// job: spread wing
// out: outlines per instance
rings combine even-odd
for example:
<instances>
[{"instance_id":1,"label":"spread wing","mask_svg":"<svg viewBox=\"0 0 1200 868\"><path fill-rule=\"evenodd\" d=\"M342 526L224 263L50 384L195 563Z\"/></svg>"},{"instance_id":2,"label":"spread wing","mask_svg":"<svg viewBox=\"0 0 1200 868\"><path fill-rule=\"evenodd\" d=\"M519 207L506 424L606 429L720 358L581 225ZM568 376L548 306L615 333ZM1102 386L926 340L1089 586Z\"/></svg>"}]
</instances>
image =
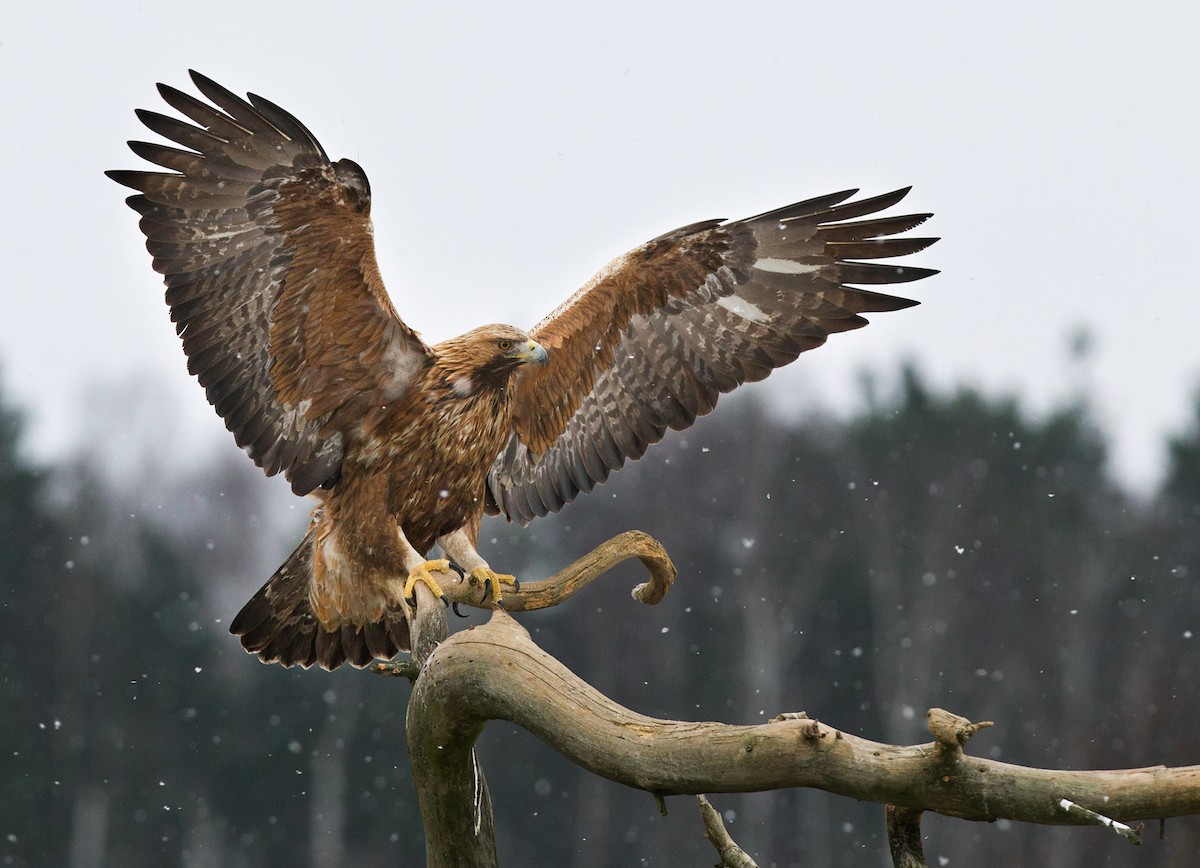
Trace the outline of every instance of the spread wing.
<instances>
[{"instance_id":1,"label":"spread wing","mask_svg":"<svg viewBox=\"0 0 1200 868\"><path fill-rule=\"evenodd\" d=\"M489 509L521 522L555 511L663 438L667 428L682 429L713 409L719 396L744 382L760 380L802 352L822 345L829 334L865 326L861 313L898 310L917 303L855 286L903 283L931 276L934 270L862 261L913 254L934 242L935 238L891 238L922 223L930 214L860 219L900 202L906 190L848 203L855 190L828 195L736 222L711 221L687 226L662 236L615 260L531 333L550 353L545 368L525 370L517 386L513 434L488 474Z\"/></svg>"},{"instance_id":2,"label":"spread wing","mask_svg":"<svg viewBox=\"0 0 1200 868\"><path fill-rule=\"evenodd\" d=\"M191 78L208 103L165 85L158 85L163 99L193 123L142 110L137 115L149 129L185 148L131 141L132 151L170 172L113 171L109 177L140 192L126 201L139 214L154 268L165 276L166 297L193 374L237 441L269 476L282 471L299 494L334 483L340 470L344 442L367 408L399 399L431 359L429 350L395 313L376 266L369 213L370 195L367 177L352 160L331 162L313 135L291 115L255 94L245 100L194 71Z\"/></svg>"}]
</instances>

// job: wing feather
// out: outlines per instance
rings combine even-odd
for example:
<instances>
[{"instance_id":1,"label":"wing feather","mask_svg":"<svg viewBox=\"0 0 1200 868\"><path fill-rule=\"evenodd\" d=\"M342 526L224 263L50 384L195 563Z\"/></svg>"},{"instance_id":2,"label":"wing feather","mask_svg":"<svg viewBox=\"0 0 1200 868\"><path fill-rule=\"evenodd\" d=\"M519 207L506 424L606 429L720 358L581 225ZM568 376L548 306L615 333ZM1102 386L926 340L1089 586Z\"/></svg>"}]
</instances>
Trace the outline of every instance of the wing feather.
<instances>
[{"instance_id":1,"label":"wing feather","mask_svg":"<svg viewBox=\"0 0 1200 868\"><path fill-rule=\"evenodd\" d=\"M614 261L533 330L532 336L549 349L549 365L523 372L517 384L512 436L488 474L489 508L522 522L555 510L600 483L627 460L637 459L670 428L682 430L713 409L720 395L794 360L802 352L822 345L830 334L867 325L863 313L899 310L917 302L863 288L919 280L937 273L932 269L867 261L910 255L934 243L934 238L890 238L922 224L930 214L871 217L901 201L909 191L905 189L853 201L856 190L840 191L734 222L706 221L665 234Z\"/></svg>"},{"instance_id":2,"label":"wing feather","mask_svg":"<svg viewBox=\"0 0 1200 868\"><path fill-rule=\"evenodd\" d=\"M155 270L164 275L167 301L194 375L238 442L269 475L283 471L298 494L332 483L339 473L344 439L359 422L365 407L399 399L431 359L430 351L395 313L377 270L370 223L370 189L363 170L349 160L331 162L315 137L301 122L273 103L253 94L246 100L194 71L191 78L204 100L162 84L158 92L186 121L148 110L136 112L145 127L181 147L131 141L134 153L167 171L112 171L112 179L138 192L126 201L138 214ZM311 655L311 647L286 651L298 660ZM321 656L337 654L331 645Z\"/></svg>"}]
</instances>

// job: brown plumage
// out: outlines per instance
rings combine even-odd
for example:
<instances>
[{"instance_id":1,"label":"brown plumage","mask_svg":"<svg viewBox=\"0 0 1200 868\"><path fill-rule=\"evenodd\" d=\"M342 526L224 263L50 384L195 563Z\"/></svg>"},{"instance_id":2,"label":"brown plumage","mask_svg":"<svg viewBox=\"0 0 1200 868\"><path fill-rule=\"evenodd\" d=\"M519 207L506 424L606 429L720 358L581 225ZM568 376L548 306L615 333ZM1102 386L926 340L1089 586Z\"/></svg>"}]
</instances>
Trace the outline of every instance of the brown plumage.
<instances>
[{"instance_id":1,"label":"brown plumage","mask_svg":"<svg viewBox=\"0 0 1200 868\"><path fill-rule=\"evenodd\" d=\"M742 220L701 222L670 232L615 260L529 334L511 326L487 325L431 348L400 320L385 290L374 257L368 178L352 160L331 161L312 134L291 115L255 94L244 100L201 75L191 73L204 101L162 84L159 92L189 123L145 110L137 113L147 127L185 149L131 141L134 152L169 172L115 171L108 175L139 192L126 201L137 211L190 367L236 440L268 475L283 472L297 493L319 498L305 541L236 617L230 629L266 663L362 666L408 648L408 627L400 599L441 564L424 560L435 542L465 569L500 587L475 545L484 508L520 522L557 510L655 442L713 409L719 394L758 379L838 332L866 325L861 313L896 310L916 303L853 286L912 282L935 271L863 261L917 253L936 239L893 236L917 226L930 215L871 217L903 199L907 190L852 202L852 189Z\"/></svg>"}]
</instances>

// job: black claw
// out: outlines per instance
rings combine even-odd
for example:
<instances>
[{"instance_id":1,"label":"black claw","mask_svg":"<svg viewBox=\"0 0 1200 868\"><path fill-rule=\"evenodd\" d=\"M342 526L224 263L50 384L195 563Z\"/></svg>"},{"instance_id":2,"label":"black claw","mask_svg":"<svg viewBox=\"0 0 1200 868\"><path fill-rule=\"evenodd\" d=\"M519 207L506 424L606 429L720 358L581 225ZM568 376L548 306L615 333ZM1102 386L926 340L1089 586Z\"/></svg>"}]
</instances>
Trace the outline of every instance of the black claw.
<instances>
[{"instance_id":1,"label":"black claw","mask_svg":"<svg viewBox=\"0 0 1200 868\"><path fill-rule=\"evenodd\" d=\"M459 609L459 604L457 601L451 604L451 608L455 615L461 618L465 618L469 616L462 613Z\"/></svg>"},{"instance_id":2,"label":"black claw","mask_svg":"<svg viewBox=\"0 0 1200 868\"><path fill-rule=\"evenodd\" d=\"M409 607L415 610L416 608L416 600L415 595L412 598L404 597L404 602L408 604Z\"/></svg>"},{"instance_id":3,"label":"black claw","mask_svg":"<svg viewBox=\"0 0 1200 868\"><path fill-rule=\"evenodd\" d=\"M484 580L484 590L483 595L481 599L481 605L486 602L491 593L492 588L492 584L490 580Z\"/></svg>"},{"instance_id":4,"label":"black claw","mask_svg":"<svg viewBox=\"0 0 1200 868\"><path fill-rule=\"evenodd\" d=\"M449 598L444 593L440 595L440 600L444 606L444 607L449 608L450 604Z\"/></svg>"},{"instance_id":5,"label":"black claw","mask_svg":"<svg viewBox=\"0 0 1200 868\"><path fill-rule=\"evenodd\" d=\"M520 581L514 577L513 588L513 592L519 592L521 587Z\"/></svg>"},{"instance_id":6,"label":"black claw","mask_svg":"<svg viewBox=\"0 0 1200 868\"><path fill-rule=\"evenodd\" d=\"M460 580L465 578L465 570L461 566L451 560L448 564L449 569L454 572L458 574Z\"/></svg>"}]
</instances>

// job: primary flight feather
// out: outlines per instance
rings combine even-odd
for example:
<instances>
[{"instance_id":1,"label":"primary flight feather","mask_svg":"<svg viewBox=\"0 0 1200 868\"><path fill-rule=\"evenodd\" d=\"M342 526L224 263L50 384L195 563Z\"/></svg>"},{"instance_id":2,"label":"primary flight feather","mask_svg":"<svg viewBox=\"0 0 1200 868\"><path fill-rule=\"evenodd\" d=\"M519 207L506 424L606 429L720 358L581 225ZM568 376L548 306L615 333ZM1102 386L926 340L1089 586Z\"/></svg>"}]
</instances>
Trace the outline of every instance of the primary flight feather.
<instances>
[{"instance_id":1,"label":"primary flight feather","mask_svg":"<svg viewBox=\"0 0 1200 868\"><path fill-rule=\"evenodd\" d=\"M677 229L617 258L532 331L490 324L431 347L400 319L384 287L375 259L368 180L351 160L331 161L308 129L283 109L255 94L242 98L193 71L202 100L163 84L158 92L186 121L142 109L137 115L149 129L183 148L131 141L133 152L168 171L111 171L109 177L139 192L126 201L136 211L193 374L239 444L268 475L283 472L295 492L319 499L305 540L236 617L230 629L265 662L335 668L345 661L359 667L409 648L405 600L422 581L439 593L435 573L448 570L447 560L425 560L434 544L499 599L513 577L495 573L475 549L484 511L522 522L558 510L663 437L712 410L719 396L821 345L829 334L866 325L862 313L898 310L916 303L860 287L916 281L936 271L867 261L916 253L937 239L896 236L921 224L930 214L876 217L909 191L850 201L856 190L830 194L739 221L706 221Z\"/></svg>"}]
</instances>

